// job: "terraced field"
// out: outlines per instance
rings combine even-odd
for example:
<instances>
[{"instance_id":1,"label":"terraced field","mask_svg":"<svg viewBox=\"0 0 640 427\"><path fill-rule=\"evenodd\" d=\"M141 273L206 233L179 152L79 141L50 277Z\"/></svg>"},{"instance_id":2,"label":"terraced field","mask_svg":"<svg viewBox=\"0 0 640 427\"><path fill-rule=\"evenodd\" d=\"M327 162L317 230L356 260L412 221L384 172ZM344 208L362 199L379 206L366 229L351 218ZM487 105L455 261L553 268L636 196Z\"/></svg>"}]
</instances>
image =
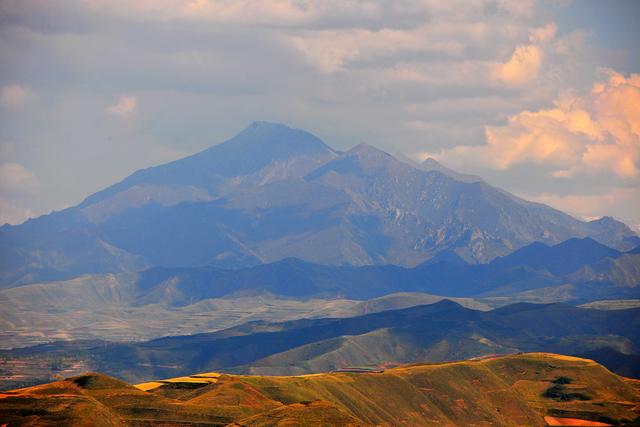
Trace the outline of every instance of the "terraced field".
<instances>
[{"instance_id":1,"label":"terraced field","mask_svg":"<svg viewBox=\"0 0 640 427\"><path fill-rule=\"evenodd\" d=\"M627 379L616 375L591 360L541 353L525 354L449 363L408 365L379 372L351 373L345 372L296 376L257 376L205 373L144 383L133 386L100 374L88 374L49 384L0 394L0 420L11 425L84 425L111 426L134 425L229 426L322 425L330 426L407 425L471 426L628 425L640 422L640 381ZM545 391L555 386L564 392L558 398L548 396Z\"/></svg>"}]
</instances>

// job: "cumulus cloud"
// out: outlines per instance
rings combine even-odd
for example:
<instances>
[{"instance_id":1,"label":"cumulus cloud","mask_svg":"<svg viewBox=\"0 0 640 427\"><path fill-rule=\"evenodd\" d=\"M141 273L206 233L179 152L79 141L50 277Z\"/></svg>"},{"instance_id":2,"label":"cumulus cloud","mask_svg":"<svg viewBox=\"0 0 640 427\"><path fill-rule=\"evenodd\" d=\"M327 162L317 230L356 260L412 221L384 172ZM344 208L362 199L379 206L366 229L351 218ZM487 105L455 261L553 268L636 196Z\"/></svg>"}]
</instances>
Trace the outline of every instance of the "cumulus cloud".
<instances>
[{"instance_id":1,"label":"cumulus cloud","mask_svg":"<svg viewBox=\"0 0 640 427\"><path fill-rule=\"evenodd\" d=\"M520 85L528 82L534 79L538 74L541 66L543 53L541 47L534 45L523 45L517 47L508 61L500 66L498 72L499 78L507 84Z\"/></svg>"},{"instance_id":2,"label":"cumulus cloud","mask_svg":"<svg viewBox=\"0 0 640 427\"><path fill-rule=\"evenodd\" d=\"M555 37L557 32L557 26L553 21L543 26L530 28L528 38L530 43L518 45L512 53L506 62L498 65L496 72L498 80L509 85L523 85L531 82L537 78L542 67L545 54L545 45L552 41Z\"/></svg>"},{"instance_id":3,"label":"cumulus cloud","mask_svg":"<svg viewBox=\"0 0 640 427\"><path fill-rule=\"evenodd\" d=\"M28 88L22 85L18 84L13 84L11 85L7 85L0 88L0 103L3 107L11 109L18 109L24 106L28 100L31 94Z\"/></svg>"},{"instance_id":4,"label":"cumulus cloud","mask_svg":"<svg viewBox=\"0 0 640 427\"><path fill-rule=\"evenodd\" d=\"M440 152L435 156L451 163L469 162L480 163L494 169L505 170L521 164L536 164L549 168L553 177L566 178L578 175L609 174L622 179L638 177L640 165L640 75L624 76L612 71L608 80L594 85L590 93L580 96L567 95L555 101L553 108L534 111L523 111L508 118L507 124L500 126L487 126L485 132L487 144L479 146L460 146Z\"/></svg>"},{"instance_id":5,"label":"cumulus cloud","mask_svg":"<svg viewBox=\"0 0 640 427\"><path fill-rule=\"evenodd\" d=\"M107 110L110 114L122 117L127 117L131 115L135 111L137 104L137 98L134 96L123 96L119 98L117 103L107 108Z\"/></svg>"}]
</instances>

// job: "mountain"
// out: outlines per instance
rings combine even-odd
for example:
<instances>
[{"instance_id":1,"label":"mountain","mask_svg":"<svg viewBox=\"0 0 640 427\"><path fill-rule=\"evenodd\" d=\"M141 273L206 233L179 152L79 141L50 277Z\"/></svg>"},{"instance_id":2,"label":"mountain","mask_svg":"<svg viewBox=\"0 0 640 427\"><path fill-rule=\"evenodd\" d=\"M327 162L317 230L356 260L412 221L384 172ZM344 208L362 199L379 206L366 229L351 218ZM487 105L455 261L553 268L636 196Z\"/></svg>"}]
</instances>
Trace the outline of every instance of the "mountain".
<instances>
[{"instance_id":1,"label":"mountain","mask_svg":"<svg viewBox=\"0 0 640 427\"><path fill-rule=\"evenodd\" d=\"M583 267L569 276L569 280L576 282L595 284L603 288L608 287L612 285L621 288L625 287L630 288L640 285L640 253L630 251L615 257L607 257L597 262Z\"/></svg>"},{"instance_id":2,"label":"mountain","mask_svg":"<svg viewBox=\"0 0 640 427\"><path fill-rule=\"evenodd\" d=\"M232 270L209 267L174 268L156 267L141 272L85 275L67 280L24 285L0 290L0 329L4 330L0 348L20 347L60 339L144 340L170 334L179 335L217 330L252 320L287 320L299 317L345 317L369 312L434 302L444 297L454 298L469 307L496 307L515 302L560 302L583 303L599 300L640 298L640 255L630 252L622 253L602 245L589 238L575 239L552 246L534 243L488 264L468 264L452 251L443 251L424 263L412 268L389 265L381 266L331 266L315 264L293 258Z\"/></svg>"},{"instance_id":3,"label":"mountain","mask_svg":"<svg viewBox=\"0 0 640 427\"><path fill-rule=\"evenodd\" d=\"M171 267L213 266L223 268L245 267L295 257L314 263L329 265L391 265L416 266L447 249L469 262L487 262L537 240L552 245L570 238L590 236L602 243L623 251L639 245L640 240L628 227L610 218L585 223L544 205L528 202L480 181L466 179L433 164L413 166L364 143L346 152L336 152L312 134L279 124L256 122L229 140L188 157L170 163L142 170L89 197L79 205L31 220L17 226L0 226L0 284L7 286L64 279L85 274L137 271L156 266Z\"/></svg>"},{"instance_id":4,"label":"mountain","mask_svg":"<svg viewBox=\"0 0 640 427\"><path fill-rule=\"evenodd\" d=\"M346 332L337 337L320 339L258 360L239 368L241 372L270 375L297 374L338 369L340 365L363 366L375 366L386 363L411 363L419 360L436 361L458 360L489 354L501 354L522 351L548 351L572 354L600 349L605 346L613 347L622 353L633 355L638 342L638 335L627 328L638 323L640 311L610 312L603 316L560 304L542 305L520 303L496 309L489 312L480 312L460 307L446 301L431 305L439 307L438 315L422 312L420 307L416 307L387 313L389 317L404 310L403 317L395 317L383 325L376 325L367 331L359 333ZM606 363L612 359L607 358L600 361Z\"/></svg>"},{"instance_id":5,"label":"mountain","mask_svg":"<svg viewBox=\"0 0 640 427\"><path fill-rule=\"evenodd\" d=\"M76 300L86 302L93 301L99 293L99 301L104 304L118 303L128 307L139 307L149 304L160 304L167 307L179 307L212 298L267 294L291 298L344 298L364 300L398 292L418 292L449 296L472 297L490 294L505 296L522 291L570 283L578 284L590 283L611 275L611 280L602 286L613 298L617 291L637 287L640 261L637 254L619 252L600 244L589 238L569 240L553 246L537 243L530 244L508 256L499 258L488 264L467 264L455 252L444 251L412 269L393 265L371 266L333 266L310 263L296 258L287 258L276 262L231 270L209 267L157 267L137 273L127 273L87 276L70 280L40 284L25 285L0 291L0 298L18 304L25 301L40 302L41 308L52 302L60 308L59 302ZM582 294L577 288L575 298L588 299L588 292Z\"/></svg>"},{"instance_id":6,"label":"mountain","mask_svg":"<svg viewBox=\"0 0 640 427\"><path fill-rule=\"evenodd\" d=\"M504 257L498 257L491 264L497 267L510 268L518 266L527 266L537 269L543 269L555 275L562 275L571 273L581 268L599 261L605 258L617 258L623 254L619 251L610 248L590 238L572 238L551 247L543 243L536 242L519 249Z\"/></svg>"},{"instance_id":7,"label":"mountain","mask_svg":"<svg viewBox=\"0 0 640 427\"><path fill-rule=\"evenodd\" d=\"M138 171L119 183L89 197L78 206L94 222L102 222L106 220L105 213L112 215L118 213L117 202L124 202L132 188L143 187L143 192L134 194L146 203L153 201L165 206L187 201L204 201L238 188L238 184L252 186L261 185L291 177L303 176L321 164L337 156L335 152L322 141L310 133L279 124L264 122L254 122L233 138L196 154L170 163ZM191 199L184 197L173 200L168 199L172 194L171 189L176 190L176 194L194 195ZM198 197L198 193L189 193L189 187L207 191L207 196ZM119 206L125 209L136 205L136 200L131 199ZM153 191L155 187L162 191L157 193Z\"/></svg>"},{"instance_id":8,"label":"mountain","mask_svg":"<svg viewBox=\"0 0 640 427\"><path fill-rule=\"evenodd\" d=\"M118 426L131 425L238 426L284 426L288 425L359 426L495 425L508 426L582 425L587 426L630 425L638 420L640 393L636 383L616 375L590 360L551 354L534 353L442 364L422 364L398 367L380 372L338 372L296 377L239 376L210 372L150 382L133 386L102 374L89 373L37 387L0 393L0 418L13 426L32 425L47 426L70 425Z\"/></svg>"},{"instance_id":9,"label":"mountain","mask_svg":"<svg viewBox=\"0 0 640 427\"><path fill-rule=\"evenodd\" d=\"M428 158L419 164L420 168L427 171L437 171L442 173L457 180L458 181L470 183L479 182L484 182L480 177L474 175L464 174L459 173L441 164L432 158Z\"/></svg>"},{"instance_id":10,"label":"mountain","mask_svg":"<svg viewBox=\"0 0 640 427\"><path fill-rule=\"evenodd\" d=\"M154 378L185 375L191 372L218 370L229 372L276 375L287 375L328 371L348 366L372 366L423 361L450 361L496 353L501 354L525 351L548 351L569 354L585 353L608 347L626 355L637 355L640 342L640 309L604 311L574 307L562 304L515 304L488 311L473 310L445 300L432 304L338 319L304 319L278 323L258 321L211 333L167 337L140 343L117 343L82 341L60 342L19 349L0 351L0 356L5 362L6 376L16 375L29 376L32 381L49 377L58 371L70 369L74 366L106 373L130 381L146 381Z\"/></svg>"}]
</instances>

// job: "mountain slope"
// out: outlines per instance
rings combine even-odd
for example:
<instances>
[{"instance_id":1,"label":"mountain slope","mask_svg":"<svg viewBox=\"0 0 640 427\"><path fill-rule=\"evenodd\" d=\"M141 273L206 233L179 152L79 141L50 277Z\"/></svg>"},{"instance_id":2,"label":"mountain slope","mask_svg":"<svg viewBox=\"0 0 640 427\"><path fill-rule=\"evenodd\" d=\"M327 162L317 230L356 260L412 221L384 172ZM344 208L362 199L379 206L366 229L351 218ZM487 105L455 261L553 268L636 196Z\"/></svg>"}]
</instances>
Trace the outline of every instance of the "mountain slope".
<instances>
[{"instance_id":1,"label":"mountain slope","mask_svg":"<svg viewBox=\"0 0 640 427\"><path fill-rule=\"evenodd\" d=\"M535 243L488 264L467 265L454 251L444 251L417 267L407 268L396 266L328 266L309 263L295 258L234 270L225 270L213 267L174 268L158 267L136 273L85 275L69 280L25 285L0 290L0 301L5 309L0 312L0 327L4 332L0 345L4 348L18 347L60 339L142 340L170 334L179 335L217 330L252 320L285 320L297 317L344 316L435 302L433 295L462 299L470 307L495 307L521 301L542 303L557 302L583 303L598 300L640 298L640 254L617 252L587 238L551 246ZM570 274L551 274L557 272L571 271Z\"/></svg>"},{"instance_id":2,"label":"mountain slope","mask_svg":"<svg viewBox=\"0 0 640 427\"><path fill-rule=\"evenodd\" d=\"M386 362L395 363L409 363L418 360L440 361L464 359L484 354L500 354L521 351L547 351L571 353L589 351L601 348L606 343L627 353L635 351L638 341L638 335L627 327L638 324L638 310L602 317L567 306L551 305L516 304L488 312L464 316L459 313L442 312L445 319L437 319L427 316L419 320L390 322L383 327L372 328L369 332L358 334L347 333L335 338L315 341L253 362L245 369L252 374L276 374L320 372L339 368L346 365L359 366L376 366Z\"/></svg>"},{"instance_id":3,"label":"mountain slope","mask_svg":"<svg viewBox=\"0 0 640 427\"><path fill-rule=\"evenodd\" d=\"M626 226L610 218L586 223L541 204L530 203L480 181L471 181L438 169L410 165L364 143L345 153L337 153L312 134L277 124L256 122L230 140L183 159L136 172L119 183L93 195L74 207L29 221L21 225L0 227L0 283L6 286L68 278L83 274L139 270L152 266L187 267L207 265L236 268L296 257L319 264L348 265L394 264L414 267L446 249L471 262L485 262L537 240L553 245L572 237L591 236L602 243L625 250L638 245L638 237Z\"/></svg>"},{"instance_id":4,"label":"mountain slope","mask_svg":"<svg viewBox=\"0 0 640 427\"><path fill-rule=\"evenodd\" d=\"M456 360L496 353L501 354L522 351L547 351L578 354L609 347L628 355L638 354L640 343L640 309L605 311L578 308L560 304L516 304L486 312L469 309L450 301L442 301L434 304L340 319L305 319L280 323L254 322L217 332L184 336L167 337L140 343L97 343L77 342L55 343L0 352L7 365L24 366L25 361L47 367L52 360L64 360L131 381L181 375L196 371L224 370L234 372L269 374L298 374L338 369L345 366Z\"/></svg>"},{"instance_id":5,"label":"mountain slope","mask_svg":"<svg viewBox=\"0 0 640 427\"><path fill-rule=\"evenodd\" d=\"M78 206L82 209L88 209L101 201L112 199L116 195L136 186L163 186L174 187L191 186L206 190L211 196L225 191L225 185L229 186L233 184L224 181L228 178L242 177L247 181L258 182L262 185L270 181L282 179L288 176L301 176L321 163L336 156L335 152L322 141L310 133L279 124L264 122L254 122L233 138L188 157L162 165L138 171L119 183L89 197ZM99 204L94 210L102 210Z\"/></svg>"},{"instance_id":6,"label":"mountain slope","mask_svg":"<svg viewBox=\"0 0 640 427\"><path fill-rule=\"evenodd\" d=\"M141 306L148 304L160 304L171 307L180 306L210 298L263 293L296 298L328 298L343 297L360 300L374 298L397 292L421 292L447 296L478 296L488 294L506 296L526 290L571 283L577 284L592 283L597 278L611 277L610 281L601 285L602 290L615 297L617 289L636 288L639 263L638 254L621 253L587 238L570 240L550 247L540 243L531 244L506 257L499 258L488 264L469 265L454 253L443 252L417 267L407 268L393 265L371 266L329 266L310 263L296 258L288 258L271 263L233 270L226 270L213 267L175 268L158 267L137 273L88 277L83 280L88 284L110 281L109 290L126 293L126 305ZM46 291L46 284L22 286L13 290L0 291L0 295L10 299L15 295L40 299L29 289ZM61 295L65 293L65 282L57 282L56 287ZM589 298L576 289L575 299ZM81 289L74 287L73 292L77 294Z\"/></svg>"},{"instance_id":7,"label":"mountain slope","mask_svg":"<svg viewBox=\"0 0 640 427\"><path fill-rule=\"evenodd\" d=\"M242 376L208 373L141 384L136 388L100 374L88 374L41 386L0 394L0 418L12 425L79 425L91 415L95 425L114 426L126 425L261 426L306 425L347 426L455 425L544 426L551 417L572 418L574 424L594 426L633 422L640 414L637 405L640 395L637 384L613 374L591 360L537 353L436 365L424 364L394 368L381 373L330 373L311 376L289 377ZM566 398L562 400L544 394L548 389L559 390Z\"/></svg>"},{"instance_id":8,"label":"mountain slope","mask_svg":"<svg viewBox=\"0 0 640 427\"><path fill-rule=\"evenodd\" d=\"M610 248L590 238L579 239L573 238L551 247L542 243L537 242L526 246L504 257L500 257L493 261L492 265L504 268L512 268L518 266L528 266L545 270L556 275L569 274L583 267L597 262L605 258L617 258L623 254L619 251Z\"/></svg>"},{"instance_id":9,"label":"mountain slope","mask_svg":"<svg viewBox=\"0 0 640 427\"><path fill-rule=\"evenodd\" d=\"M632 252L628 252L616 257L607 257L591 265L587 265L570 275L569 279L576 282L589 283L604 287L608 285L612 285L620 287L637 287L640 283L640 254Z\"/></svg>"}]
</instances>

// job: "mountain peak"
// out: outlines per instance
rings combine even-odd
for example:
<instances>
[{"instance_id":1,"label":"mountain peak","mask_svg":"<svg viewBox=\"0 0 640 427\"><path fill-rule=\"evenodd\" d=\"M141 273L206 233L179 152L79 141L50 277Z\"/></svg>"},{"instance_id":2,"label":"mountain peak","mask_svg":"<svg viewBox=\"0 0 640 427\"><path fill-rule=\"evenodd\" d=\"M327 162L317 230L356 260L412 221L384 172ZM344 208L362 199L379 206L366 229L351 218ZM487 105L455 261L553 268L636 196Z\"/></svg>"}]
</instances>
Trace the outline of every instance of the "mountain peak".
<instances>
[{"instance_id":1,"label":"mountain peak","mask_svg":"<svg viewBox=\"0 0 640 427\"><path fill-rule=\"evenodd\" d=\"M602 216L604 217L587 222L588 225L592 227L613 227L621 230L625 230L632 231L630 227L625 223L620 221L613 217L609 216Z\"/></svg>"},{"instance_id":2,"label":"mountain peak","mask_svg":"<svg viewBox=\"0 0 640 427\"><path fill-rule=\"evenodd\" d=\"M190 186L214 192L225 179L243 177L254 174L278 164L289 164L289 170L301 176L318 165L335 157L336 153L320 139L311 133L282 124L256 120L235 136L221 143L189 156L166 164L137 171L119 183L89 197L80 206L84 207L132 187L143 185ZM291 161L306 159L298 162L298 168L291 166ZM278 175L272 171L271 175Z\"/></svg>"},{"instance_id":3,"label":"mountain peak","mask_svg":"<svg viewBox=\"0 0 640 427\"><path fill-rule=\"evenodd\" d=\"M428 157L420 164L426 167L441 167L441 165L438 161L431 157Z\"/></svg>"},{"instance_id":4,"label":"mountain peak","mask_svg":"<svg viewBox=\"0 0 640 427\"><path fill-rule=\"evenodd\" d=\"M575 253L577 251L582 251L586 253L594 254L598 253L604 256L618 257L622 253L597 241L590 237L579 238L575 237L566 240L552 247L556 251L571 251Z\"/></svg>"},{"instance_id":5,"label":"mountain peak","mask_svg":"<svg viewBox=\"0 0 640 427\"><path fill-rule=\"evenodd\" d=\"M366 143L360 143L354 147L345 154L345 158L357 164L357 168L366 173L377 173L384 170L399 169L406 169L408 165L399 161L386 152Z\"/></svg>"},{"instance_id":6,"label":"mountain peak","mask_svg":"<svg viewBox=\"0 0 640 427\"><path fill-rule=\"evenodd\" d=\"M558 275L571 273L586 265L595 263L606 257L616 258L622 254L618 251L600 243L589 237L583 238L571 238L552 246L548 246L539 242L535 242L517 250L505 257L498 258L492 262L492 266L507 267L513 267L519 265L526 265L536 268L543 268L554 274Z\"/></svg>"},{"instance_id":7,"label":"mountain peak","mask_svg":"<svg viewBox=\"0 0 640 427\"><path fill-rule=\"evenodd\" d=\"M359 143L359 144L350 149L346 154L367 155L376 155L380 156L393 157L385 152L367 143Z\"/></svg>"},{"instance_id":8,"label":"mountain peak","mask_svg":"<svg viewBox=\"0 0 640 427\"><path fill-rule=\"evenodd\" d=\"M245 133L256 133L275 132L279 132L296 131L297 129L292 128L284 124L275 122L261 121L254 121L241 131L238 135Z\"/></svg>"},{"instance_id":9,"label":"mountain peak","mask_svg":"<svg viewBox=\"0 0 640 427\"><path fill-rule=\"evenodd\" d=\"M216 149L216 147L230 146L265 145L276 146L297 151L301 149L318 150L323 151L327 150L332 151L322 140L308 132L303 130L290 127L284 124L264 121L254 121L248 126L235 136L219 145L215 145L204 152Z\"/></svg>"},{"instance_id":10,"label":"mountain peak","mask_svg":"<svg viewBox=\"0 0 640 427\"><path fill-rule=\"evenodd\" d=\"M601 216L603 217L590 221L592 223L613 223L617 221L613 218L614 217L609 216Z\"/></svg>"}]
</instances>

